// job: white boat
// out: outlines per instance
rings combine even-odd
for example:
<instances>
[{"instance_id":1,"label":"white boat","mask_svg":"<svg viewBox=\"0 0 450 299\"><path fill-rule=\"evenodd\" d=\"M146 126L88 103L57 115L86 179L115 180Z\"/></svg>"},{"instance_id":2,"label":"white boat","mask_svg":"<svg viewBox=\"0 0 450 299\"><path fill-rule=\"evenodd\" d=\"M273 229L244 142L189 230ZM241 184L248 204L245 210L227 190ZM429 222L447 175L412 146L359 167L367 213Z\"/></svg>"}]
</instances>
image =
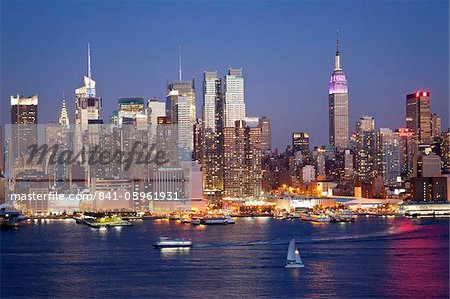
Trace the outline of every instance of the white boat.
<instances>
[{"instance_id":1,"label":"white boat","mask_svg":"<svg viewBox=\"0 0 450 299\"><path fill-rule=\"evenodd\" d=\"M154 245L155 248L160 248L177 247L190 247L192 246L192 242L189 240L175 238L165 237L160 237L156 243Z\"/></svg>"},{"instance_id":2,"label":"white boat","mask_svg":"<svg viewBox=\"0 0 450 299\"><path fill-rule=\"evenodd\" d=\"M218 225L216 224L224 225L228 224L227 218L225 217L217 216L219 217L208 217L204 218L202 223L208 225Z\"/></svg>"},{"instance_id":3,"label":"white boat","mask_svg":"<svg viewBox=\"0 0 450 299\"><path fill-rule=\"evenodd\" d=\"M285 266L285 268L303 268L304 266L300 256L299 251L295 243L295 238L293 238L290 242L288 249L287 258Z\"/></svg>"},{"instance_id":4,"label":"white boat","mask_svg":"<svg viewBox=\"0 0 450 299\"><path fill-rule=\"evenodd\" d=\"M311 221L316 222L331 222L331 218L327 215L323 214L312 214L311 217Z\"/></svg>"}]
</instances>

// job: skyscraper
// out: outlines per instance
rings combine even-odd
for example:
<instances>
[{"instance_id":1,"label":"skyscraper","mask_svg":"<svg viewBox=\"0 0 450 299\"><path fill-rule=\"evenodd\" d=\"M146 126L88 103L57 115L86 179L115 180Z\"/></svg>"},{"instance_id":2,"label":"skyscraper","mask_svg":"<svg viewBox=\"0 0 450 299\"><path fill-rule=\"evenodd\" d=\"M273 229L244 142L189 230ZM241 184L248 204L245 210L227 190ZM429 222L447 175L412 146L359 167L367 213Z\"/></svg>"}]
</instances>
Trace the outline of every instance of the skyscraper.
<instances>
[{"instance_id":1,"label":"skyscraper","mask_svg":"<svg viewBox=\"0 0 450 299\"><path fill-rule=\"evenodd\" d=\"M179 145L183 152L190 156L193 149L193 129L196 122L196 98L194 80L191 81L175 81L167 85L166 106L166 115L171 118L172 124L177 125L179 132L178 131Z\"/></svg>"},{"instance_id":2,"label":"skyscraper","mask_svg":"<svg viewBox=\"0 0 450 299\"><path fill-rule=\"evenodd\" d=\"M414 134L413 136L417 143L424 144L430 144L431 140L431 125L430 102L430 92L424 91L419 91L407 95L406 102L406 127L412 130Z\"/></svg>"},{"instance_id":3,"label":"skyscraper","mask_svg":"<svg viewBox=\"0 0 450 299\"><path fill-rule=\"evenodd\" d=\"M303 154L308 154L310 149L310 138L308 133L304 132L294 132L292 135L292 149L294 153L296 152L300 152Z\"/></svg>"},{"instance_id":4,"label":"skyscraper","mask_svg":"<svg viewBox=\"0 0 450 299\"><path fill-rule=\"evenodd\" d=\"M401 175L400 154L400 141L398 135L388 128L379 128L378 133L377 139L378 155L378 171L382 178L385 185L391 185L396 183L397 177Z\"/></svg>"},{"instance_id":5,"label":"skyscraper","mask_svg":"<svg viewBox=\"0 0 450 299\"><path fill-rule=\"evenodd\" d=\"M413 134L414 134L412 130L408 128L399 128L395 131L399 138L400 148L400 155L401 175L404 177L409 179L413 173L414 155L416 148L415 142L413 138Z\"/></svg>"},{"instance_id":6,"label":"skyscraper","mask_svg":"<svg viewBox=\"0 0 450 299\"><path fill-rule=\"evenodd\" d=\"M11 121L12 126L11 137L11 145L12 147L9 152L12 156L12 158L18 158L25 157L29 145L37 144L38 133L37 131L38 115L38 96L36 95L29 97L22 97L19 95L14 96L10 95Z\"/></svg>"},{"instance_id":7,"label":"skyscraper","mask_svg":"<svg viewBox=\"0 0 450 299\"><path fill-rule=\"evenodd\" d=\"M242 68L229 68L227 74L224 79L224 127L234 127L236 120L245 120L246 112L244 94L244 83L243 72Z\"/></svg>"},{"instance_id":8,"label":"skyscraper","mask_svg":"<svg viewBox=\"0 0 450 299\"><path fill-rule=\"evenodd\" d=\"M331 76L329 87L329 143L339 149L347 148L348 142L348 90L346 77L341 65L339 45L339 37L337 39L334 70Z\"/></svg>"},{"instance_id":9,"label":"skyscraper","mask_svg":"<svg viewBox=\"0 0 450 299\"><path fill-rule=\"evenodd\" d=\"M356 174L357 178L361 181L370 181L375 175L376 159L375 136L375 127L374 118L370 116L362 116L356 123Z\"/></svg>"},{"instance_id":10,"label":"skyscraper","mask_svg":"<svg viewBox=\"0 0 450 299\"><path fill-rule=\"evenodd\" d=\"M66 106L65 99L63 99L60 113L59 122L60 125L68 126L70 123Z\"/></svg>"},{"instance_id":11,"label":"skyscraper","mask_svg":"<svg viewBox=\"0 0 450 299\"><path fill-rule=\"evenodd\" d=\"M150 137L154 139L156 135L156 130L158 122L157 121L158 117L162 117L166 116L166 109L165 102L158 101L154 96L153 98L149 99L147 103L147 111L148 119L150 126Z\"/></svg>"},{"instance_id":12,"label":"skyscraper","mask_svg":"<svg viewBox=\"0 0 450 299\"><path fill-rule=\"evenodd\" d=\"M217 71L205 71L203 82L203 131L202 154L203 184L204 196L211 202L217 202L221 197L223 189L222 149L223 106L222 89L222 84L221 80L217 75Z\"/></svg>"},{"instance_id":13,"label":"skyscraper","mask_svg":"<svg viewBox=\"0 0 450 299\"><path fill-rule=\"evenodd\" d=\"M83 131L87 129L87 125L91 119L96 121L101 119L100 113L102 105L101 97L96 97L96 85L95 81L91 77L91 61L90 44L88 44L88 57L87 76L84 76L84 85L76 89L75 90L75 102L76 106L75 117L75 124L81 125L81 130Z\"/></svg>"},{"instance_id":14,"label":"skyscraper","mask_svg":"<svg viewBox=\"0 0 450 299\"><path fill-rule=\"evenodd\" d=\"M259 198L261 190L262 177L261 174L261 149L260 145L261 131L259 127L251 127L246 125L244 120L234 122L236 127L226 127L223 132L224 144L223 148L224 158L224 196L228 197L249 198Z\"/></svg>"},{"instance_id":15,"label":"skyscraper","mask_svg":"<svg viewBox=\"0 0 450 299\"><path fill-rule=\"evenodd\" d=\"M261 151L263 155L265 155L270 154L271 150L272 143L271 132L271 126L269 118L268 118L264 116L259 118L259 125L261 129Z\"/></svg>"},{"instance_id":16,"label":"skyscraper","mask_svg":"<svg viewBox=\"0 0 450 299\"><path fill-rule=\"evenodd\" d=\"M136 119L137 116L146 116L146 112L145 107L144 98L140 97L122 98L118 99L118 121L119 125L129 123L133 123L133 119Z\"/></svg>"}]
</instances>

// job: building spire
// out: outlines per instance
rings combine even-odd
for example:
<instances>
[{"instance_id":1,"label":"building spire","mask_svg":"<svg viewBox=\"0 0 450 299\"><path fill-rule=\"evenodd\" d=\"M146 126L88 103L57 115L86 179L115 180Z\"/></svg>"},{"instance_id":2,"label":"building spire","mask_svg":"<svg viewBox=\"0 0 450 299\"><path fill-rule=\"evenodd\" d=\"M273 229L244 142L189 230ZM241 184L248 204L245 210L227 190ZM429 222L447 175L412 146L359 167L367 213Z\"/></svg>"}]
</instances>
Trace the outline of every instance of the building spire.
<instances>
[{"instance_id":1,"label":"building spire","mask_svg":"<svg viewBox=\"0 0 450 299\"><path fill-rule=\"evenodd\" d=\"M179 45L179 81L182 81L182 66L181 51L181 45Z\"/></svg>"},{"instance_id":2,"label":"building spire","mask_svg":"<svg viewBox=\"0 0 450 299\"><path fill-rule=\"evenodd\" d=\"M88 73L89 83L91 79L91 63L90 48L90 44L88 41Z\"/></svg>"},{"instance_id":3,"label":"building spire","mask_svg":"<svg viewBox=\"0 0 450 299\"><path fill-rule=\"evenodd\" d=\"M336 42L336 48L335 61L335 65L334 70L342 70L342 68L340 60L340 51L339 34L339 29L337 29Z\"/></svg>"}]
</instances>

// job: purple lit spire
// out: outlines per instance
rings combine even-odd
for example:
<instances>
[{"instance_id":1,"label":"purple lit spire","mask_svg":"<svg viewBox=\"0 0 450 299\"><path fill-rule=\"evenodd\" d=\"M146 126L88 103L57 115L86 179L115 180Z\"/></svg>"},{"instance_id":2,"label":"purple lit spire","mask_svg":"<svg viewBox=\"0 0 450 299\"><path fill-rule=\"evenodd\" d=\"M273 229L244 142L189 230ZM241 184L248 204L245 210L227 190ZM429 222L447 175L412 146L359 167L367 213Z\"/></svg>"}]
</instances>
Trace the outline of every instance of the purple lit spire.
<instances>
[{"instance_id":1,"label":"purple lit spire","mask_svg":"<svg viewBox=\"0 0 450 299\"><path fill-rule=\"evenodd\" d=\"M331 77L329 87L329 94L342 93L348 93L347 81L341 65L339 43L339 30L337 30L336 49L334 70Z\"/></svg>"}]
</instances>

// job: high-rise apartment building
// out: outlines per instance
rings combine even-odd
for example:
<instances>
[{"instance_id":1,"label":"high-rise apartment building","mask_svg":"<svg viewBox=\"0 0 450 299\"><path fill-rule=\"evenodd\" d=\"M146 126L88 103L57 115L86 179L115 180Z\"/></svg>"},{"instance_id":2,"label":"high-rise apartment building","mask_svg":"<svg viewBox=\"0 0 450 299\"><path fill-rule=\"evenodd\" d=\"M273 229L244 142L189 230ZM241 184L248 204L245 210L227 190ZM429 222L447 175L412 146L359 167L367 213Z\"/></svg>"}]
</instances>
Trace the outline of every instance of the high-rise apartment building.
<instances>
[{"instance_id":1,"label":"high-rise apartment building","mask_svg":"<svg viewBox=\"0 0 450 299\"><path fill-rule=\"evenodd\" d=\"M378 160L378 172L382 177L384 185L392 185L396 183L398 178L401 174L401 166L400 162L401 148L399 136L394 132L388 128L379 128L377 136Z\"/></svg>"},{"instance_id":2,"label":"high-rise apartment building","mask_svg":"<svg viewBox=\"0 0 450 299\"><path fill-rule=\"evenodd\" d=\"M441 133L441 117L436 113L431 113L431 137L433 138L440 137Z\"/></svg>"},{"instance_id":3,"label":"high-rise apartment building","mask_svg":"<svg viewBox=\"0 0 450 299\"><path fill-rule=\"evenodd\" d=\"M362 116L356 123L356 177L361 181L369 181L375 176L376 160L375 135L375 125L374 118L370 116Z\"/></svg>"},{"instance_id":4,"label":"high-rise apartment building","mask_svg":"<svg viewBox=\"0 0 450 299\"><path fill-rule=\"evenodd\" d=\"M243 72L242 68L229 68L227 74L224 79L224 127L234 127L235 121L240 120L244 120L246 115L245 101L244 94L244 83Z\"/></svg>"},{"instance_id":5,"label":"high-rise apartment building","mask_svg":"<svg viewBox=\"0 0 450 299\"><path fill-rule=\"evenodd\" d=\"M349 132L348 119L348 89L346 77L341 64L339 44L339 39L337 39L337 47L335 57L335 64L333 73L332 73L329 85L329 143L339 149L345 149L348 145L348 136Z\"/></svg>"},{"instance_id":6,"label":"high-rise apartment building","mask_svg":"<svg viewBox=\"0 0 450 299\"><path fill-rule=\"evenodd\" d=\"M413 173L414 166L414 153L415 155L417 145L416 144L413 137L414 133L411 129L407 128L399 128L395 131L399 138L400 150L400 157L401 175L405 178L410 178Z\"/></svg>"},{"instance_id":7,"label":"high-rise apartment building","mask_svg":"<svg viewBox=\"0 0 450 299\"><path fill-rule=\"evenodd\" d=\"M432 135L431 126L430 99L430 92L424 91L419 91L407 95L406 102L406 127L412 130L414 134L413 136L417 143L424 144L430 144Z\"/></svg>"},{"instance_id":8,"label":"high-rise apartment building","mask_svg":"<svg viewBox=\"0 0 450 299\"><path fill-rule=\"evenodd\" d=\"M235 127L228 127L224 128L223 134L224 145L223 149L224 187L224 196L228 197L249 198L260 198L262 180L261 171L261 147L260 143L261 135L261 131L259 127L253 127L247 126L243 120L235 122Z\"/></svg>"},{"instance_id":9,"label":"high-rise apartment building","mask_svg":"<svg viewBox=\"0 0 450 299\"><path fill-rule=\"evenodd\" d=\"M202 155L203 185L204 196L211 202L218 202L221 197L223 189L222 149L223 108L222 85L221 79L217 76L217 71L205 71L203 81L203 108L202 137Z\"/></svg>"}]
</instances>

